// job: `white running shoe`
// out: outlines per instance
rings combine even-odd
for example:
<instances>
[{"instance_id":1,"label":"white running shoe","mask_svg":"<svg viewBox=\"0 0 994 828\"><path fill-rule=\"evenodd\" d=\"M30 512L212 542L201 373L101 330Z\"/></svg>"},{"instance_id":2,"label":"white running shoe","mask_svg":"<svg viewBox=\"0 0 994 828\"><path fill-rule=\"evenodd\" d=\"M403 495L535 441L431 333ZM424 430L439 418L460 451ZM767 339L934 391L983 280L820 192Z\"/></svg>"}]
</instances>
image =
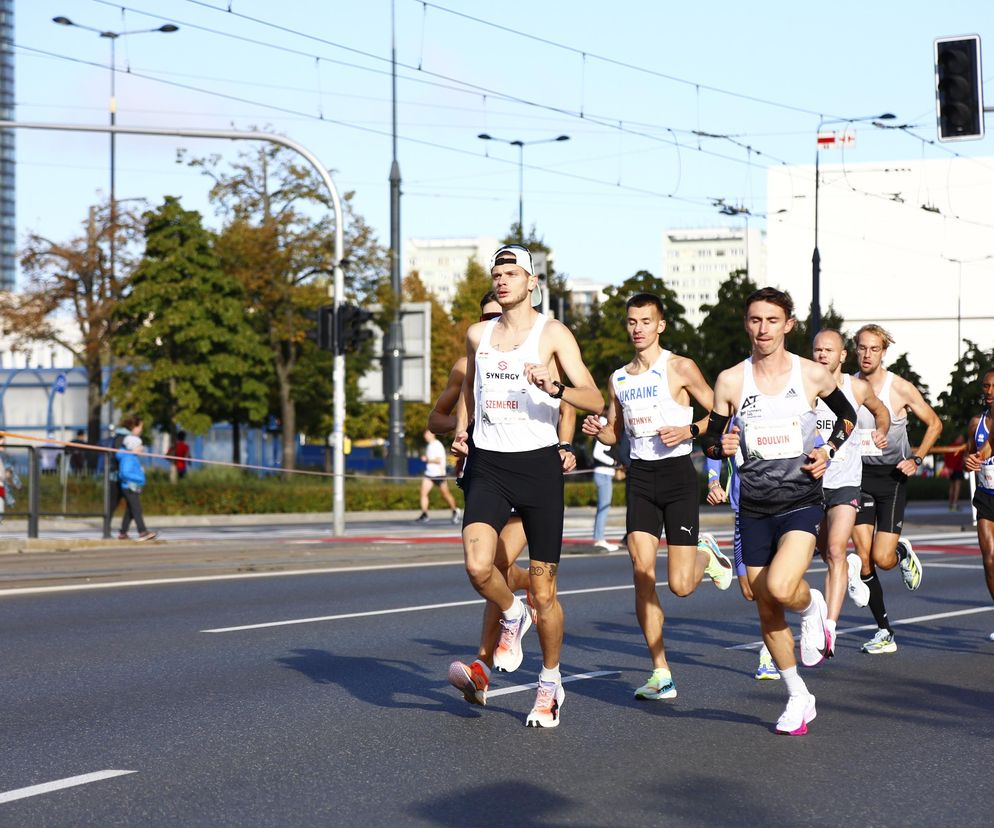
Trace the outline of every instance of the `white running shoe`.
<instances>
[{"instance_id":1,"label":"white running shoe","mask_svg":"<svg viewBox=\"0 0 994 828\"><path fill-rule=\"evenodd\" d=\"M604 539L594 541L593 546L608 552L613 552L618 550L619 546Z\"/></svg>"},{"instance_id":2,"label":"white running shoe","mask_svg":"<svg viewBox=\"0 0 994 828\"><path fill-rule=\"evenodd\" d=\"M517 599L521 607L521 614L518 619L510 621L502 617L500 621L501 633L497 647L494 653L494 669L505 672L513 672L519 667L523 659L522 639L532 624L531 615L524 603Z\"/></svg>"},{"instance_id":3,"label":"white running shoe","mask_svg":"<svg viewBox=\"0 0 994 828\"><path fill-rule=\"evenodd\" d=\"M461 523L463 518L463 509L458 508L452 511L451 523L454 525L457 525Z\"/></svg>"},{"instance_id":4,"label":"white running shoe","mask_svg":"<svg viewBox=\"0 0 994 828\"><path fill-rule=\"evenodd\" d=\"M703 532L699 534L698 548L707 553L709 557L709 561L705 569L705 574L710 577L715 586L720 590L727 590L732 581L733 573L733 567L729 558L722 553L713 535Z\"/></svg>"},{"instance_id":5,"label":"white running shoe","mask_svg":"<svg viewBox=\"0 0 994 828\"><path fill-rule=\"evenodd\" d=\"M799 736L807 734L807 724L816 719L816 699L814 695L807 693L790 696L785 710L776 724L776 732L785 735Z\"/></svg>"},{"instance_id":6,"label":"white running shoe","mask_svg":"<svg viewBox=\"0 0 994 828\"><path fill-rule=\"evenodd\" d=\"M869 602L870 594L869 587L861 580L861 570L862 562L858 555L854 553L850 553L847 557L848 575L848 594L852 601L859 607L866 607Z\"/></svg>"},{"instance_id":7,"label":"white running shoe","mask_svg":"<svg viewBox=\"0 0 994 828\"><path fill-rule=\"evenodd\" d=\"M831 634L826 624L827 614L827 605L821 592L815 588L810 590L812 604L806 612L802 613L801 622L800 644L801 662L804 667L813 667L822 662L831 648Z\"/></svg>"},{"instance_id":8,"label":"white running shoe","mask_svg":"<svg viewBox=\"0 0 994 828\"><path fill-rule=\"evenodd\" d=\"M895 637L892 631L884 629L878 629L873 638L862 645L861 651L868 654L883 654L896 652L897 648Z\"/></svg>"},{"instance_id":9,"label":"white running shoe","mask_svg":"<svg viewBox=\"0 0 994 828\"><path fill-rule=\"evenodd\" d=\"M555 728L560 724L560 710L566 695L560 682L547 682L539 680L536 701L526 720L526 727Z\"/></svg>"}]
</instances>

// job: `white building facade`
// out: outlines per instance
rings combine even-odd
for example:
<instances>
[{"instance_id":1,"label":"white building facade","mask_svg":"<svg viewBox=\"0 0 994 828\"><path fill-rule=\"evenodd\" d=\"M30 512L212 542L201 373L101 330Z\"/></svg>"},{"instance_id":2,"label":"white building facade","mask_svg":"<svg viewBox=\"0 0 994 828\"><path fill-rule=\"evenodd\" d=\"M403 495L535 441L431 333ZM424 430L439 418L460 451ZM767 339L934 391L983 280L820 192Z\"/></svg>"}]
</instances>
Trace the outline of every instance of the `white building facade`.
<instances>
[{"instance_id":1,"label":"white building facade","mask_svg":"<svg viewBox=\"0 0 994 828\"><path fill-rule=\"evenodd\" d=\"M870 321L889 329L896 341L888 356L891 361L906 351L911 365L929 386L933 401L946 386L966 338L988 349L994 346L994 158L952 158L940 160L821 164L818 194L818 246L821 260L820 303L823 313L831 304L843 317L849 334ZM808 316L812 292L812 257L814 246L814 169L813 165L771 167L768 173L768 282L792 293L800 318Z\"/></svg>"},{"instance_id":2,"label":"white building facade","mask_svg":"<svg viewBox=\"0 0 994 828\"><path fill-rule=\"evenodd\" d=\"M719 286L736 270L746 270L753 281L762 284L765 280L766 247L763 232L756 228L715 227L709 228L665 230L663 234L662 252L663 262L663 277L668 286L673 289L685 309L688 322L695 326L700 325L704 317L701 306L715 303Z\"/></svg>"},{"instance_id":3,"label":"white building facade","mask_svg":"<svg viewBox=\"0 0 994 828\"><path fill-rule=\"evenodd\" d=\"M486 271L490 258L497 249L500 241L494 236L482 236L473 238L407 239L404 246L404 272L406 276L416 270L424 286L433 293L446 310L450 310L458 282L464 279L469 261L475 261Z\"/></svg>"}]
</instances>

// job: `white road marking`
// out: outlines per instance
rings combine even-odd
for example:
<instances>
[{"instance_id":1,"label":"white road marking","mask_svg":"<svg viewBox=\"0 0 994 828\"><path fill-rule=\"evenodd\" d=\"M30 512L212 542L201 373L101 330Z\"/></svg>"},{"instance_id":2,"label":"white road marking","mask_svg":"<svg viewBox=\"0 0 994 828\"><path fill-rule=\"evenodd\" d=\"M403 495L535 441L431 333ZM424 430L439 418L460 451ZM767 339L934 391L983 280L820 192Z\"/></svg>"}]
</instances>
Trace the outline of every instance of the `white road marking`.
<instances>
[{"instance_id":1,"label":"white road marking","mask_svg":"<svg viewBox=\"0 0 994 828\"><path fill-rule=\"evenodd\" d=\"M968 609L895 620L891 620L891 626L905 625L941 619L994 611L994 606L987 606ZM876 630L878 625L874 624L863 625L842 630L837 630L837 636L856 632ZM761 648L764 642L759 641L727 647L724 649L735 650L757 650Z\"/></svg>"},{"instance_id":2,"label":"white road marking","mask_svg":"<svg viewBox=\"0 0 994 828\"><path fill-rule=\"evenodd\" d=\"M487 691L487 697L490 698L522 692L537 688L537 682L530 683ZM561 682L563 684L575 681L590 679L613 675L620 675L622 671L598 671L594 672L578 674L562 677Z\"/></svg>"},{"instance_id":3,"label":"white road marking","mask_svg":"<svg viewBox=\"0 0 994 828\"><path fill-rule=\"evenodd\" d=\"M204 633L223 633L301 624L321 622L422 611L483 604L484 598L464 601L394 608L298 619L294 619L237 626L200 630ZM575 595L622 590L632 590L634 585L611 586L559 591L558 596ZM666 586L669 582L657 582L657 586Z\"/></svg>"},{"instance_id":4,"label":"white road marking","mask_svg":"<svg viewBox=\"0 0 994 828\"><path fill-rule=\"evenodd\" d=\"M47 793L67 788L86 784L123 775L137 773L132 770L114 770L110 769L71 777L0 793L0 803L4 803Z\"/></svg>"}]
</instances>

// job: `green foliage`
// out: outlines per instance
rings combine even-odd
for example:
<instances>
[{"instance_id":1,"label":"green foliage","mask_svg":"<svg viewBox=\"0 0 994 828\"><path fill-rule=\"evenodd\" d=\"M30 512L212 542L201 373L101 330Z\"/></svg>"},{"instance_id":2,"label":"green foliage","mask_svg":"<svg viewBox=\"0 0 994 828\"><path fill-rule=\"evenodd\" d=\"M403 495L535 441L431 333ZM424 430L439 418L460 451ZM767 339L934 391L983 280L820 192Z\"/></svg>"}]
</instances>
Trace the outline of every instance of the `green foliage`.
<instances>
[{"instance_id":1,"label":"green foliage","mask_svg":"<svg viewBox=\"0 0 994 828\"><path fill-rule=\"evenodd\" d=\"M981 380L986 371L994 368L994 348L985 352L978 344L970 340L965 340L966 348L953 369L950 379L950 389L939 393L936 409L944 424L943 441L949 442L958 434L963 434L971 418L982 410Z\"/></svg>"},{"instance_id":2,"label":"green foliage","mask_svg":"<svg viewBox=\"0 0 994 828\"><path fill-rule=\"evenodd\" d=\"M245 316L240 283L224 273L213 247L213 235L203 227L199 213L183 209L177 198L167 197L159 209L145 213L146 253L129 280L127 291L113 309L118 331L113 342L114 352L128 367L114 373L110 394L121 408L142 412L162 430L173 431L178 424L192 433L205 433L219 413L230 409L230 401L236 397L247 419L261 419L266 412L266 350Z\"/></svg>"},{"instance_id":3,"label":"green foliage","mask_svg":"<svg viewBox=\"0 0 994 828\"><path fill-rule=\"evenodd\" d=\"M757 289L757 285L749 279L746 270L733 271L719 287L715 304L702 306L701 310L705 315L700 327L700 337L695 359L705 378L712 386L720 372L743 360L749 353L749 340L744 328L744 308L747 297Z\"/></svg>"}]
</instances>

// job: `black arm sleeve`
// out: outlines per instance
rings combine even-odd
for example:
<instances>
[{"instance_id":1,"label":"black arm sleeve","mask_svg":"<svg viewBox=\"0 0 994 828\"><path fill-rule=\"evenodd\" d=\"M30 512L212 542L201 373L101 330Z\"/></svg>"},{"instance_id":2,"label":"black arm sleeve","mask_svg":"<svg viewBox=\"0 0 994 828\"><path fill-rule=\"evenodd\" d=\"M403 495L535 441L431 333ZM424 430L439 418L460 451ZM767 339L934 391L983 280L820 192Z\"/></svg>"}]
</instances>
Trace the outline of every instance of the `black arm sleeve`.
<instances>
[{"instance_id":1,"label":"black arm sleeve","mask_svg":"<svg viewBox=\"0 0 994 828\"><path fill-rule=\"evenodd\" d=\"M822 398L837 418L833 431L827 442L831 443L837 450L849 437L855 428L856 412L841 390L837 387L827 396Z\"/></svg>"},{"instance_id":2,"label":"black arm sleeve","mask_svg":"<svg viewBox=\"0 0 994 828\"><path fill-rule=\"evenodd\" d=\"M706 430L700 439L703 451L706 456L716 460L721 460L724 456L721 446L721 437L727 427L730 417L711 411Z\"/></svg>"}]
</instances>

